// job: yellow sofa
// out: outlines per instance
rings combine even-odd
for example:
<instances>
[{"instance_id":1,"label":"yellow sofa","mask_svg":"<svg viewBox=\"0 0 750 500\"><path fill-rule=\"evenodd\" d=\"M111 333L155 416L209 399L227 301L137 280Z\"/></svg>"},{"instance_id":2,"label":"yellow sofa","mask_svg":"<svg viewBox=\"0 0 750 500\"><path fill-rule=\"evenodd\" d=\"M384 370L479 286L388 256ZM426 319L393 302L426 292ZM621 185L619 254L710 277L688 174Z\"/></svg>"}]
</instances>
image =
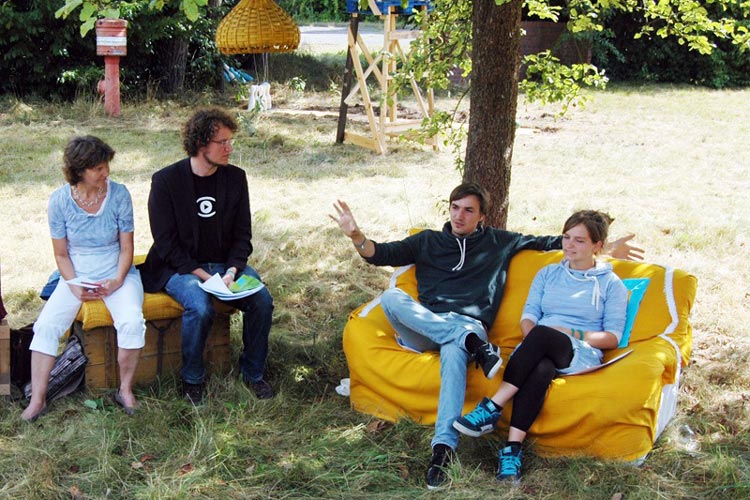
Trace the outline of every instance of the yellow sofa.
<instances>
[{"instance_id":1,"label":"yellow sofa","mask_svg":"<svg viewBox=\"0 0 750 500\"><path fill-rule=\"evenodd\" d=\"M592 373L558 378L553 381L540 415L530 429L528 438L536 453L545 456L567 456L582 455L632 461L643 459L675 412L681 371L690 359L692 334L689 318L697 287L697 278L683 271L646 263L612 260L614 271L622 278L651 278L637 314L628 347L605 352L605 362L627 351L633 352L613 364ZM394 333L379 304L378 298L352 312L345 328L343 341L351 378L351 403L354 409L390 421L406 418L425 424L435 423L439 388L439 355L435 352L418 354L402 349L394 340ZM489 334L491 341L500 346L505 367L509 355L522 338L519 324L521 312L532 280L539 268L562 259L562 251L544 252L526 250L516 255L511 262L503 302ZM472 410L481 398L493 394L502 380L502 372L490 381L471 363L469 367L464 413ZM416 279L413 266L395 270L390 286L397 286L416 297ZM507 429L511 404L502 416L503 436Z\"/></svg>"}]
</instances>

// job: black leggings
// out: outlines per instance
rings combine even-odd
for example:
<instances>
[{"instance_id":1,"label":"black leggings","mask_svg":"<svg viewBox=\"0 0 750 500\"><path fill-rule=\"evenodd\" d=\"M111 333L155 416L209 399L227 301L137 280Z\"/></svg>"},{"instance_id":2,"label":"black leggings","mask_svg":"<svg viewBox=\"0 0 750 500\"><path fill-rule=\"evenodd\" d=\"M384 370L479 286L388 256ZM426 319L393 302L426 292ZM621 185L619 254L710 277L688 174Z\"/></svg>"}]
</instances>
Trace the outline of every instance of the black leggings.
<instances>
[{"instance_id":1,"label":"black leggings","mask_svg":"<svg viewBox=\"0 0 750 500\"><path fill-rule=\"evenodd\" d=\"M556 369L562 369L569 366L573 358L573 350L569 336L557 330L544 326L535 326L528 334L511 357L505 370L503 380L518 388L518 391L513 398L513 409L511 417L511 426L523 431L527 432L541 410L549 386L556 375Z\"/></svg>"}]
</instances>

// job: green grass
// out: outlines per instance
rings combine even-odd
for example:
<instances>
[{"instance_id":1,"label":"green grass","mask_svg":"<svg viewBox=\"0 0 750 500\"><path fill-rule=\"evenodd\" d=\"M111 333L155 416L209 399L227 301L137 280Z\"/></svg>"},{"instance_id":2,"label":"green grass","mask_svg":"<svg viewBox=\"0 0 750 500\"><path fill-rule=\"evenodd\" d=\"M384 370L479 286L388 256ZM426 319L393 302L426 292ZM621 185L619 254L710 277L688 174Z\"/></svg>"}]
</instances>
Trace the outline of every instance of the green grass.
<instances>
[{"instance_id":1,"label":"green grass","mask_svg":"<svg viewBox=\"0 0 750 500\"><path fill-rule=\"evenodd\" d=\"M137 391L144 407L136 418L126 418L103 391L77 393L54 404L50 413L34 425L22 424L18 402L0 404L0 498L61 498L80 493L87 498L408 498L432 496L423 486L433 428L406 421L392 425L355 412L333 389L347 373L340 336L349 312L387 286L388 271L365 265L327 216L336 197L347 200L368 237L378 240L401 238L411 226L440 226L446 214L441 207L451 188L461 181L448 152L437 153L406 143L393 143L386 156L376 156L358 147L334 145L338 95L308 92L300 96L275 86L274 109L238 134L234 162L247 170L250 186L255 250L250 260L267 282L276 302L267 375L280 394L272 401L257 401L233 374L210 379L208 403L196 411L179 398L177 380L167 377ZM524 483L514 488L494 482L496 440L462 440L452 486L442 497L561 498L734 498L750 496L750 417L747 411L749 328L747 248L750 243L749 91L712 91L679 87L628 87L597 94L587 108L555 121L554 111L521 105L511 190L509 227L526 233L553 234L574 208L603 208L615 216L614 237L634 230L650 261L682 268L698 276L699 286L692 319L695 328L692 364L684 371L678 414L642 467L587 458L549 459L526 453ZM50 192L63 183L59 168L63 146L72 134L94 133L117 149L111 176L129 186L135 204L136 253L145 253L150 245L146 201L152 172L182 157L178 128L196 104L212 102L211 96L193 96L188 103L164 102L124 106L121 119L107 119L97 102L85 99L65 106L0 100L0 196L2 291L13 327L32 321L43 304L35 295L54 266L46 221L46 205ZM700 449L692 453L679 444L675 428L683 423L694 429ZM239 343L239 321L232 323L235 358ZM101 400L95 411L84 405L86 400ZM242 116L242 107L223 100Z\"/></svg>"}]
</instances>

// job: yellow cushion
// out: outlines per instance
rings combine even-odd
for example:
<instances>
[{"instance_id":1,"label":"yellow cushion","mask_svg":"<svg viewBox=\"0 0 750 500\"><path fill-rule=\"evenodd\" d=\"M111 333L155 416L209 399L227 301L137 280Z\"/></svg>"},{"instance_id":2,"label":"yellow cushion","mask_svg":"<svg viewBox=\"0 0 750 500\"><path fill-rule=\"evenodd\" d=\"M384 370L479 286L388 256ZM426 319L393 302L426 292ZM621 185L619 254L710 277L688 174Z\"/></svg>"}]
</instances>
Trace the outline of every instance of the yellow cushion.
<instances>
[{"instance_id":1,"label":"yellow cushion","mask_svg":"<svg viewBox=\"0 0 750 500\"><path fill-rule=\"evenodd\" d=\"M669 402L663 397L678 380L680 369L690 357L692 333L688 318L697 287L696 278L682 271L666 269L658 265L613 260L614 271L622 277L649 277L652 281L641 304L628 347L607 352L604 359L609 359L627 350L634 352L613 365L592 373L555 379L542 411L529 433L529 440L534 443L538 452L545 455L584 455L631 460L643 457L651 448L665 417L671 417L669 408L659 412ZM355 409L391 421L406 417L425 424L435 423L439 388L439 355L433 352L417 354L401 349L394 339L394 332L378 304L367 304L352 312L345 328L343 340L351 377L351 403ZM542 266L561 260L562 252L522 251L511 262L503 303L489 334L491 341L499 345L505 362L522 337L519 324L521 312L533 277ZM464 412L470 411L482 397L493 394L501 382L502 373L490 381L470 363ZM416 297L416 280L413 268L403 271L393 280L395 285ZM507 425L511 406L503 414L503 423Z\"/></svg>"},{"instance_id":2,"label":"yellow cushion","mask_svg":"<svg viewBox=\"0 0 750 500\"><path fill-rule=\"evenodd\" d=\"M143 313L146 320L155 320L175 318L181 317L183 309L177 302L164 292L156 293L144 293ZM102 300L97 300L84 303L78 313L76 320L82 322L84 331L104 326L112 326L113 322L112 318L106 306Z\"/></svg>"}]
</instances>

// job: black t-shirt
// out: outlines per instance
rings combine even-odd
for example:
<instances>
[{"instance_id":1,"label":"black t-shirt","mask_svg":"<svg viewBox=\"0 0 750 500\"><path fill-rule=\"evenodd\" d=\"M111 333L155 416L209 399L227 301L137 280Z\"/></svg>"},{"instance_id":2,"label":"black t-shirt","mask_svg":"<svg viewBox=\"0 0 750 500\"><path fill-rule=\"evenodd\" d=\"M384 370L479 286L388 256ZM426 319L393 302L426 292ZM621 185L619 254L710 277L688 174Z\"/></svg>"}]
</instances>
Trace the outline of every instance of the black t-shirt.
<instances>
[{"instance_id":1,"label":"black t-shirt","mask_svg":"<svg viewBox=\"0 0 750 500\"><path fill-rule=\"evenodd\" d=\"M216 175L212 175L203 177L193 174L194 188L196 197L194 210L197 210L199 235L198 242L198 251L196 259L199 263L222 263L225 259L221 254L218 242L219 236L219 224L220 216L217 212L217 188Z\"/></svg>"}]
</instances>

